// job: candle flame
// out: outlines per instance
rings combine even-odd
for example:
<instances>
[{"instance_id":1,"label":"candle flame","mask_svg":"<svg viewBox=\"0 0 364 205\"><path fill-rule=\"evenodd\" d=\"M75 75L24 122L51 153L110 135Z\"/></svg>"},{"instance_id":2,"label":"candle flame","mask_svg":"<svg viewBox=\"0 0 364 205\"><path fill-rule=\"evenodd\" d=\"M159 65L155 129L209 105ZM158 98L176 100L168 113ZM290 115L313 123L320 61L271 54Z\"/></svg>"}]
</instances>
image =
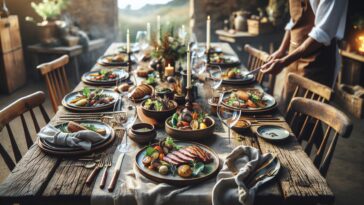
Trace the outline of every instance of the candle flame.
<instances>
[{"instance_id":1,"label":"candle flame","mask_svg":"<svg viewBox=\"0 0 364 205\"><path fill-rule=\"evenodd\" d=\"M362 35L361 35L357 38L359 43L358 50L360 52L364 52L364 34Z\"/></svg>"},{"instance_id":2,"label":"candle flame","mask_svg":"<svg viewBox=\"0 0 364 205\"><path fill-rule=\"evenodd\" d=\"M210 20L210 16L207 16L207 20Z\"/></svg>"}]
</instances>

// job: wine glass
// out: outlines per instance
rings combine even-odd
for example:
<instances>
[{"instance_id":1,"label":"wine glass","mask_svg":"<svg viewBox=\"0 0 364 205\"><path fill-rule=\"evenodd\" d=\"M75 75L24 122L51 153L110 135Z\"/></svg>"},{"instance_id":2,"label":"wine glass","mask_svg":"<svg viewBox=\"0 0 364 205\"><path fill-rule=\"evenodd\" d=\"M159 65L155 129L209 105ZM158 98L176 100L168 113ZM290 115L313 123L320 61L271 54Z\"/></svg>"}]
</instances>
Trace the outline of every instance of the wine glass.
<instances>
[{"instance_id":1,"label":"wine glass","mask_svg":"<svg viewBox=\"0 0 364 205\"><path fill-rule=\"evenodd\" d=\"M143 60L145 53L144 53L147 48L148 48L149 44L148 42L147 31L137 31L136 38L136 43L139 48L139 52L135 53L136 59L137 57L138 62L141 62Z\"/></svg>"},{"instance_id":2,"label":"wine glass","mask_svg":"<svg viewBox=\"0 0 364 205\"><path fill-rule=\"evenodd\" d=\"M129 98L128 93L131 93L137 87L137 83L136 79L134 75L130 73L128 78L118 80L116 83L117 88L120 93L120 94L117 101L114 105L114 107L113 111L115 112L114 115L113 123L118 127L116 128L120 128L124 129L124 134L125 144L121 143L117 148L120 152L126 152L128 151L127 134L128 129L133 125L137 117L137 112L136 107L133 103ZM128 89L122 89L124 85Z\"/></svg>"},{"instance_id":3,"label":"wine glass","mask_svg":"<svg viewBox=\"0 0 364 205\"><path fill-rule=\"evenodd\" d=\"M220 120L224 125L228 127L228 135L229 143L230 145L231 134L230 136L231 128L239 121L241 114L241 109L239 109L240 105L240 102L238 101L234 102L234 107L227 106L223 104L224 97L224 93L223 92L220 96L217 108L217 114Z\"/></svg>"},{"instance_id":4,"label":"wine glass","mask_svg":"<svg viewBox=\"0 0 364 205\"><path fill-rule=\"evenodd\" d=\"M219 88L222 83L222 71L220 66L216 65L208 65L206 69L207 72L206 73L205 84L207 85L211 88L212 92L212 97L216 96L215 95L215 91Z\"/></svg>"},{"instance_id":5,"label":"wine glass","mask_svg":"<svg viewBox=\"0 0 364 205\"><path fill-rule=\"evenodd\" d=\"M201 75L204 71L205 73L207 62L205 57L199 57L199 55L195 52L193 52L192 55L192 71L197 75Z\"/></svg>"},{"instance_id":6,"label":"wine glass","mask_svg":"<svg viewBox=\"0 0 364 205\"><path fill-rule=\"evenodd\" d=\"M147 31L137 31L136 38L136 42L141 51L143 51L149 46L147 34Z\"/></svg>"}]
</instances>

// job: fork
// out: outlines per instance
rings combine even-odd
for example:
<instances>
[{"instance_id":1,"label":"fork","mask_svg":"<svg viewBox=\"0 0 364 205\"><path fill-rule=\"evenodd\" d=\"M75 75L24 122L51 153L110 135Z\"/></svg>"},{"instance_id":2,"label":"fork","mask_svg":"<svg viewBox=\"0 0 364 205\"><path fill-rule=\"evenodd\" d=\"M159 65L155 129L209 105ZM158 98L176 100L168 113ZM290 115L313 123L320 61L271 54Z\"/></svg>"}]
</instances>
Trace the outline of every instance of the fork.
<instances>
[{"instance_id":1,"label":"fork","mask_svg":"<svg viewBox=\"0 0 364 205\"><path fill-rule=\"evenodd\" d=\"M100 188L103 189L105 187L106 181L108 174L108 168L111 167L112 163L112 156L113 155L109 154L105 161L104 168L105 168L102 176L100 184Z\"/></svg>"},{"instance_id":2,"label":"fork","mask_svg":"<svg viewBox=\"0 0 364 205\"><path fill-rule=\"evenodd\" d=\"M87 178L86 181L86 185L90 186L93 181L95 177L102 168L104 165L104 160L105 162L104 156L97 165L90 174Z\"/></svg>"},{"instance_id":3,"label":"fork","mask_svg":"<svg viewBox=\"0 0 364 205\"><path fill-rule=\"evenodd\" d=\"M274 167L272 167L272 168L263 174L259 176L258 176L251 181L250 182L248 185L249 189L251 187L259 181L266 177L271 177L278 173L279 170Z\"/></svg>"}]
</instances>

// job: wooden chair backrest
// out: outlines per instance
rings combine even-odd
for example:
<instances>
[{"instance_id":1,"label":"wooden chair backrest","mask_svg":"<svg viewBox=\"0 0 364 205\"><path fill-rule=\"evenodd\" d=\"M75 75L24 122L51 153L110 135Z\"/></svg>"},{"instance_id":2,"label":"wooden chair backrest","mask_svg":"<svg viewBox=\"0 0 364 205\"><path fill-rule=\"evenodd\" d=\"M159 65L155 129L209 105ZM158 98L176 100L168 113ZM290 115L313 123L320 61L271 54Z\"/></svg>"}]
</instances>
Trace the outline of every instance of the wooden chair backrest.
<instances>
[{"instance_id":1,"label":"wooden chair backrest","mask_svg":"<svg viewBox=\"0 0 364 205\"><path fill-rule=\"evenodd\" d=\"M317 137L320 137L321 142L313 156L313 162L323 176L326 176L330 163L332 159L337 141L339 136L346 138L350 136L353 126L349 118L344 113L332 106L324 103L313 100L300 97L296 97L292 99L290 110L288 111L287 120L290 123L291 127L296 127L299 129L295 133L297 137L298 141L302 141L301 135L304 130L310 129L309 131L310 135L304 148L306 153L310 156L312 149ZM321 125L326 125L322 136L318 136L317 132L322 128ZM308 126L309 122L313 122L313 126ZM326 146L329 142L329 147Z\"/></svg>"},{"instance_id":2,"label":"wooden chair backrest","mask_svg":"<svg viewBox=\"0 0 364 205\"><path fill-rule=\"evenodd\" d=\"M19 139L16 140L11 127L9 123L18 117L20 117L24 133L25 139L28 149L33 143L24 114L29 111L36 132L40 131L39 123L36 117L33 108L39 107L41 113L45 122L48 123L50 119L45 110L42 104L44 103L45 99L45 95L41 90L30 95L21 98L6 107L0 111L0 133L5 126L10 140L11 146L14 156L16 162L18 162L22 157L17 141L19 142ZM12 159L1 143L2 139L0 142L0 154L11 171L14 168L16 163Z\"/></svg>"},{"instance_id":3,"label":"wooden chair backrest","mask_svg":"<svg viewBox=\"0 0 364 205\"><path fill-rule=\"evenodd\" d=\"M291 72L288 76L288 86L294 86L295 90L291 99L295 97L301 97L310 99L326 103L330 102L332 98L333 92L331 88L327 86L314 81ZM291 103L292 102L290 102L287 108L288 111Z\"/></svg>"},{"instance_id":4,"label":"wooden chair backrest","mask_svg":"<svg viewBox=\"0 0 364 205\"><path fill-rule=\"evenodd\" d=\"M263 65L267 60L269 56L269 54L261 50L257 49L247 44L244 45L244 50L249 54L247 66L248 70L252 70L257 68ZM275 79L273 75L268 75L269 79L268 80L268 87L269 93L273 93ZM256 79L258 83L262 84L264 79L266 75L260 72L256 75Z\"/></svg>"},{"instance_id":5,"label":"wooden chair backrest","mask_svg":"<svg viewBox=\"0 0 364 205\"><path fill-rule=\"evenodd\" d=\"M66 73L65 70L65 65L69 63L69 57L66 55L64 55L59 58L47 63L42 64L38 66L37 67L45 78L45 79L51 100L52 106L54 111L56 112L63 98L69 91L69 86Z\"/></svg>"}]
</instances>

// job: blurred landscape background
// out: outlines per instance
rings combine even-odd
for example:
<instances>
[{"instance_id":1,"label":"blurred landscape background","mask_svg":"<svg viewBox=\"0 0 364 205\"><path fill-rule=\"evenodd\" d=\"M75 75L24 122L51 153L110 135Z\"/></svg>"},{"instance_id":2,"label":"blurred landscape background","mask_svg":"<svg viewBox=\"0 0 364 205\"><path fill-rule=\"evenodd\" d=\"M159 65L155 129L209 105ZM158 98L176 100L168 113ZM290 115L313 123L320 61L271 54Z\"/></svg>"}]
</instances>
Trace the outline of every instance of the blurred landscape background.
<instances>
[{"instance_id":1,"label":"blurred landscape background","mask_svg":"<svg viewBox=\"0 0 364 205\"><path fill-rule=\"evenodd\" d=\"M148 21L151 25L151 31L154 32L156 31L157 20L156 16L161 15L161 19L162 31L164 27L168 27L173 25L175 29L185 24L186 30L189 25L189 0L123 0L119 0L118 4L119 32L117 40L124 41L126 31L128 28L130 29L131 41L135 41L135 38L137 31L146 31Z\"/></svg>"}]
</instances>

